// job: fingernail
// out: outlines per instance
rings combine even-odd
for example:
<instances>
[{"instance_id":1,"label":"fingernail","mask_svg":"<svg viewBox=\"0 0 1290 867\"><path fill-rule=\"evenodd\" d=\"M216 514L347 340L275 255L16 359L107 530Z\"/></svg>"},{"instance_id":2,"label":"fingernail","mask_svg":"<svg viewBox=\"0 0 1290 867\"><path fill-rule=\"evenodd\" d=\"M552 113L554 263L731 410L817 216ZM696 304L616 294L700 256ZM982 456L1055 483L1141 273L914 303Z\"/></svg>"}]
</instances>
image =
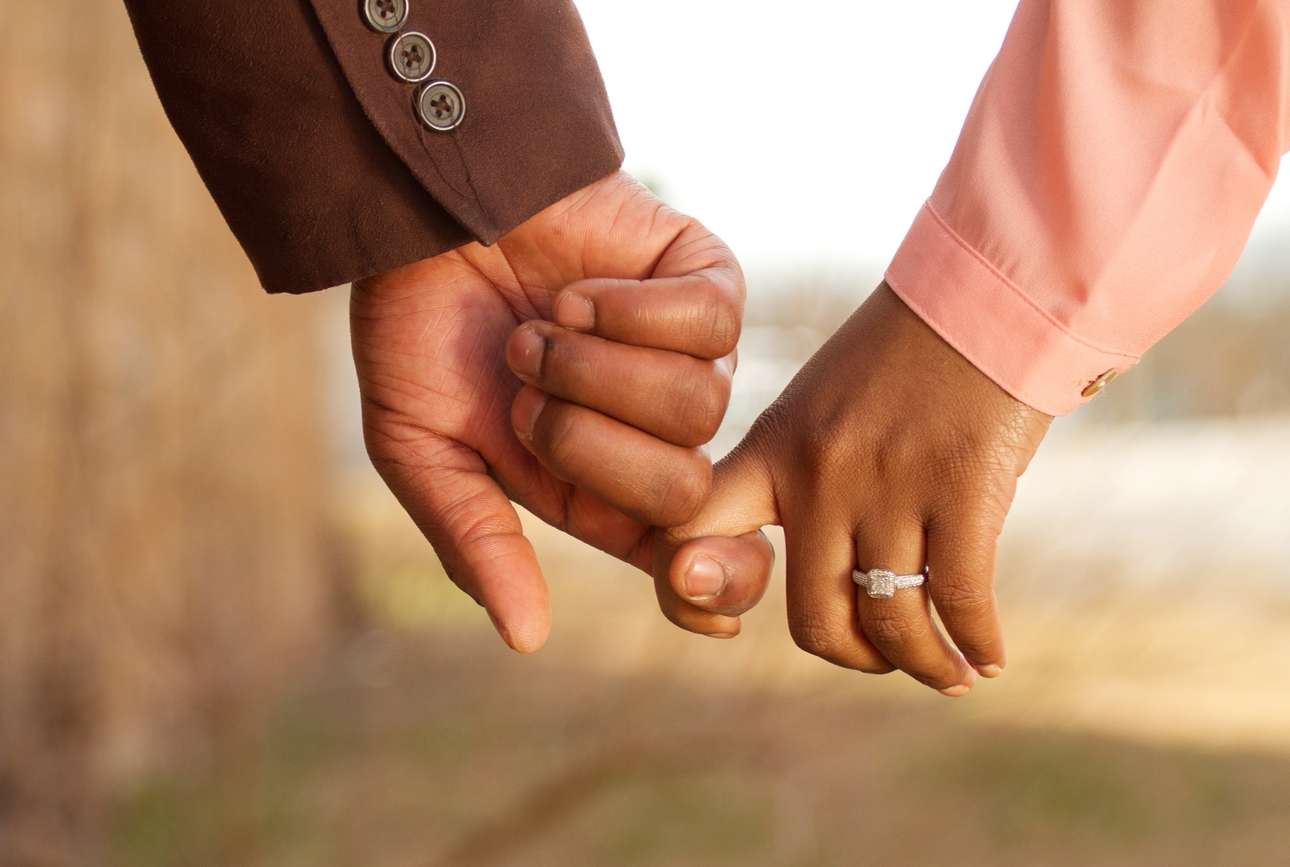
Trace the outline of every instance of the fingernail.
<instances>
[{"instance_id":1,"label":"fingernail","mask_svg":"<svg viewBox=\"0 0 1290 867\"><path fill-rule=\"evenodd\" d=\"M519 376L535 379L539 376L546 344L546 339L531 326L521 327L511 338L507 347L507 364Z\"/></svg>"},{"instance_id":2,"label":"fingernail","mask_svg":"<svg viewBox=\"0 0 1290 867\"><path fill-rule=\"evenodd\" d=\"M574 292L565 292L556 300L553 311L553 317L556 323L563 327L575 330L586 331L592 329L595 323L595 308L593 302L586 297Z\"/></svg>"},{"instance_id":3,"label":"fingernail","mask_svg":"<svg viewBox=\"0 0 1290 867\"><path fill-rule=\"evenodd\" d=\"M512 411L512 416L517 437L524 440L532 440L534 427L547 402L547 393L532 387L525 387L516 396Z\"/></svg>"},{"instance_id":4,"label":"fingernail","mask_svg":"<svg viewBox=\"0 0 1290 867\"><path fill-rule=\"evenodd\" d=\"M943 695L951 697L960 697L967 694L971 689L970 685L962 684L939 690Z\"/></svg>"},{"instance_id":5,"label":"fingernail","mask_svg":"<svg viewBox=\"0 0 1290 867\"><path fill-rule=\"evenodd\" d=\"M736 637L736 633L731 633L715 632L706 634L709 637L716 639L731 639Z\"/></svg>"},{"instance_id":6,"label":"fingernail","mask_svg":"<svg viewBox=\"0 0 1290 867\"><path fill-rule=\"evenodd\" d=\"M724 587L727 579L725 570L719 562L707 556L699 555L693 560L684 576L684 581L687 597L692 600L703 600L718 595Z\"/></svg>"},{"instance_id":7,"label":"fingernail","mask_svg":"<svg viewBox=\"0 0 1290 867\"><path fill-rule=\"evenodd\" d=\"M981 666L976 669L981 676L988 678L998 678L1003 672L1002 667L996 664Z\"/></svg>"}]
</instances>

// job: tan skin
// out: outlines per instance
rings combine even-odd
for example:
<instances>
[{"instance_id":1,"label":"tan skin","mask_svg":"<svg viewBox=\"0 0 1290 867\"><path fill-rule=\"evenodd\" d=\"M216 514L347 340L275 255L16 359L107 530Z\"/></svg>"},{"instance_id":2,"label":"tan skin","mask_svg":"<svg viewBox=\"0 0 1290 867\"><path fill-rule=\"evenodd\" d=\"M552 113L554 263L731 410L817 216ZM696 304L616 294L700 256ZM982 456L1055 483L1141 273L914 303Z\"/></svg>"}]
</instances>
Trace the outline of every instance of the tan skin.
<instances>
[{"instance_id":1,"label":"tan skin","mask_svg":"<svg viewBox=\"0 0 1290 867\"><path fill-rule=\"evenodd\" d=\"M724 638L738 633L740 615L759 600L769 579L772 552L758 528L783 524L788 544L789 627L801 647L840 665L876 673L899 668L947 694L962 694L979 673L996 675L1006 660L992 586L995 544L1016 483L1051 420L1010 398L933 333L888 290L882 287L809 363L712 478L701 443L712 437L728 399L743 296L742 276L728 249L698 223L669 209L621 173L586 188L538 215L489 249L476 244L355 284L351 328L368 446L376 467L436 548L454 581L484 606L506 642L524 652L541 646L551 625L545 581L510 500L588 543L653 573L663 613L686 629ZM854 566L914 571L926 560L933 571L928 590L902 590L894 600L870 600L850 582ZM950 633L942 638L927 613L930 598Z\"/></svg>"},{"instance_id":2,"label":"tan skin","mask_svg":"<svg viewBox=\"0 0 1290 867\"><path fill-rule=\"evenodd\" d=\"M375 467L436 549L454 582L485 607L502 637L517 651L536 650L551 626L546 583L511 501L602 550L648 569L655 526L675 526L695 517L708 497L712 465L700 445L712 437L728 402L743 303L743 275L728 248L697 222L670 209L628 176L619 172L570 196L521 225L490 248L475 244L354 284L351 303L351 335L360 388L366 442ZM523 387L522 379L543 384L545 392ZM599 389L598 382L618 382L616 390Z\"/></svg>"},{"instance_id":3,"label":"tan skin","mask_svg":"<svg viewBox=\"0 0 1290 867\"><path fill-rule=\"evenodd\" d=\"M998 676L1007 660L993 584L996 542L1020 477L1052 419L1014 400L949 346L885 286L881 286L804 368L733 453L717 465L711 500L694 521L644 540L653 550L656 589L664 615L685 629L720 638L739 633L739 616L761 599L769 579L772 553L757 529L771 523L785 527L789 628L800 647L835 664L876 674L899 669L950 696L965 694L979 675ZM855 566L915 573L929 563L932 576L926 588L899 591L893 599L872 599L851 580ZM594 404L608 400L614 380L591 377L565 397ZM943 636L932 620L929 606L934 604L948 634Z\"/></svg>"},{"instance_id":4,"label":"tan skin","mask_svg":"<svg viewBox=\"0 0 1290 867\"><path fill-rule=\"evenodd\" d=\"M702 515L685 526L668 531L657 546L654 574L662 612L678 625L703 634L736 634L739 615L760 597L766 582L765 555L749 537L726 541L700 537L737 535L767 524L783 525L786 540L788 617L791 633L801 648L841 666L876 673L899 669L949 696L964 694L979 674L997 677L1007 660L993 584L997 541L1017 484L1052 419L1011 398L938 336L883 284L808 363L735 451L717 465L712 497ZM872 599L852 582L852 568L916 572L931 567L927 587L898 591L893 599ZM723 563L726 579L720 591L695 594L687 579L705 554ZM943 636L929 614L933 604L948 634Z\"/></svg>"}]
</instances>

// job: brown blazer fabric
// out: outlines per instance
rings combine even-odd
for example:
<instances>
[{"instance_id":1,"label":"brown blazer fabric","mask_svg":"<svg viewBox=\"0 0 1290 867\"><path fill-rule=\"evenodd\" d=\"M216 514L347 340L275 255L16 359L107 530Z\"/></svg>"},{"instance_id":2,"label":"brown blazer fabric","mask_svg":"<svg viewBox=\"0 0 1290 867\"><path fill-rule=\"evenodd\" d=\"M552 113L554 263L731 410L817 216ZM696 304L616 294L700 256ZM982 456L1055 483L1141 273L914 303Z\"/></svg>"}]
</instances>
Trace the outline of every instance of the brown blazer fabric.
<instances>
[{"instance_id":1,"label":"brown blazer fabric","mask_svg":"<svg viewBox=\"0 0 1290 867\"><path fill-rule=\"evenodd\" d=\"M488 244L542 209L618 168L623 158L605 91L582 24L570 0L411 0L407 29L421 30L434 42L438 57L433 78L450 80L464 93L466 112L461 125L447 134L425 129L414 111L416 88L392 77L384 60L389 37L366 28L358 0L125 0L146 62L166 112L265 288L272 292L304 292L338 285L447 251L476 239Z\"/></svg>"}]
</instances>

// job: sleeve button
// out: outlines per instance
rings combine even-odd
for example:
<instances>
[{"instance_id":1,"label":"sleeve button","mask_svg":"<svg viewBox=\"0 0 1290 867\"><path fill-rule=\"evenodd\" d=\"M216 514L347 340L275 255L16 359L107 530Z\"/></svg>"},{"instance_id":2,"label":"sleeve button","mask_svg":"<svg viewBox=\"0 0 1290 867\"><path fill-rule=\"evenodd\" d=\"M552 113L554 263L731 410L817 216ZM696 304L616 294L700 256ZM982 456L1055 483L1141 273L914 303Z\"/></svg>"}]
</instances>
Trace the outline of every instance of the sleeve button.
<instances>
[{"instance_id":1,"label":"sleeve button","mask_svg":"<svg viewBox=\"0 0 1290 867\"><path fill-rule=\"evenodd\" d=\"M364 0L363 5L364 16L369 27L378 32L385 33L392 33L398 31L407 21L409 8L407 0Z\"/></svg>"},{"instance_id":2,"label":"sleeve button","mask_svg":"<svg viewBox=\"0 0 1290 867\"><path fill-rule=\"evenodd\" d=\"M1095 396L1099 393L1113 380L1118 376L1118 370L1112 368L1098 377L1087 386L1081 393L1083 397L1088 398Z\"/></svg>"},{"instance_id":3,"label":"sleeve button","mask_svg":"<svg viewBox=\"0 0 1290 867\"><path fill-rule=\"evenodd\" d=\"M451 131L461 124L465 113L465 103L463 94L456 86L447 81L440 80L427 83L418 95L417 106L421 121L428 128L434 131L443 132Z\"/></svg>"},{"instance_id":4,"label":"sleeve button","mask_svg":"<svg viewBox=\"0 0 1290 867\"><path fill-rule=\"evenodd\" d=\"M418 83L430 77L436 62L436 51L434 45L426 35L416 31L406 31L391 41L389 52L389 62L392 73L400 80L410 83Z\"/></svg>"}]
</instances>

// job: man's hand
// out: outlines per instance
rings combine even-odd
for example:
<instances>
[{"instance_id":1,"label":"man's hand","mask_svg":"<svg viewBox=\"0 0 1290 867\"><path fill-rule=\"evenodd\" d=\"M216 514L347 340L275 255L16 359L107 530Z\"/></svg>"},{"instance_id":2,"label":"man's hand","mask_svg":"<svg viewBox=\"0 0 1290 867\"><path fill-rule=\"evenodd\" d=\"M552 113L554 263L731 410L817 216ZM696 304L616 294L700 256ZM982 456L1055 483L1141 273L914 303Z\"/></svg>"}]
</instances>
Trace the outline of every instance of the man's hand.
<instances>
[{"instance_id":1,"label":"man's hand","mask_svg":"<svg viewBox=\"0 0 1290 867\"><path fill-rule=\"evenodd\" d=\"M967 692L979 674L996 677L1005 664L1005 649L993 586L996 544L1017 483L1052 419L1014 400L934 333L884 283L808 363L779 398L759 419L742 444L717 466L712 499L699 519L656 540L655 581L662 610L674 623L696 632L723 635L738 633L738 616L760 598L770 572L764 545L751 536L724 539L773 523L784 527L787 550L787 590L790 630L799 647L839 665L877 674L899 667L920 681L952 696ZM926 587L900 590L890 599L872 599L852 581L852 569L917 573L927 564L931 574ZM949 635L943 637L930 615L929 598Z\"/></svg>"},{"instance_id":2,"label":"man's hand","mask_svg":"<svg viewBox=\"0 0 1290 867\"><path fill-rule=\"evenodd\" d=\"M729 248L695 221L673 211L621 172L585 188L540 213L490 247L475 244L354 284L351 306L351 328L368 450L378 471L433 545L453 581L486 608L499 633L515 650L533 651L545 641L550 621L546 584L510 498L553 525L609 553L649 569L653 525L674 526L695 516L708 497L712 466L702 446L715 433L728 401L743 304L743 278Z\"/></svg>"}]
</instances>

